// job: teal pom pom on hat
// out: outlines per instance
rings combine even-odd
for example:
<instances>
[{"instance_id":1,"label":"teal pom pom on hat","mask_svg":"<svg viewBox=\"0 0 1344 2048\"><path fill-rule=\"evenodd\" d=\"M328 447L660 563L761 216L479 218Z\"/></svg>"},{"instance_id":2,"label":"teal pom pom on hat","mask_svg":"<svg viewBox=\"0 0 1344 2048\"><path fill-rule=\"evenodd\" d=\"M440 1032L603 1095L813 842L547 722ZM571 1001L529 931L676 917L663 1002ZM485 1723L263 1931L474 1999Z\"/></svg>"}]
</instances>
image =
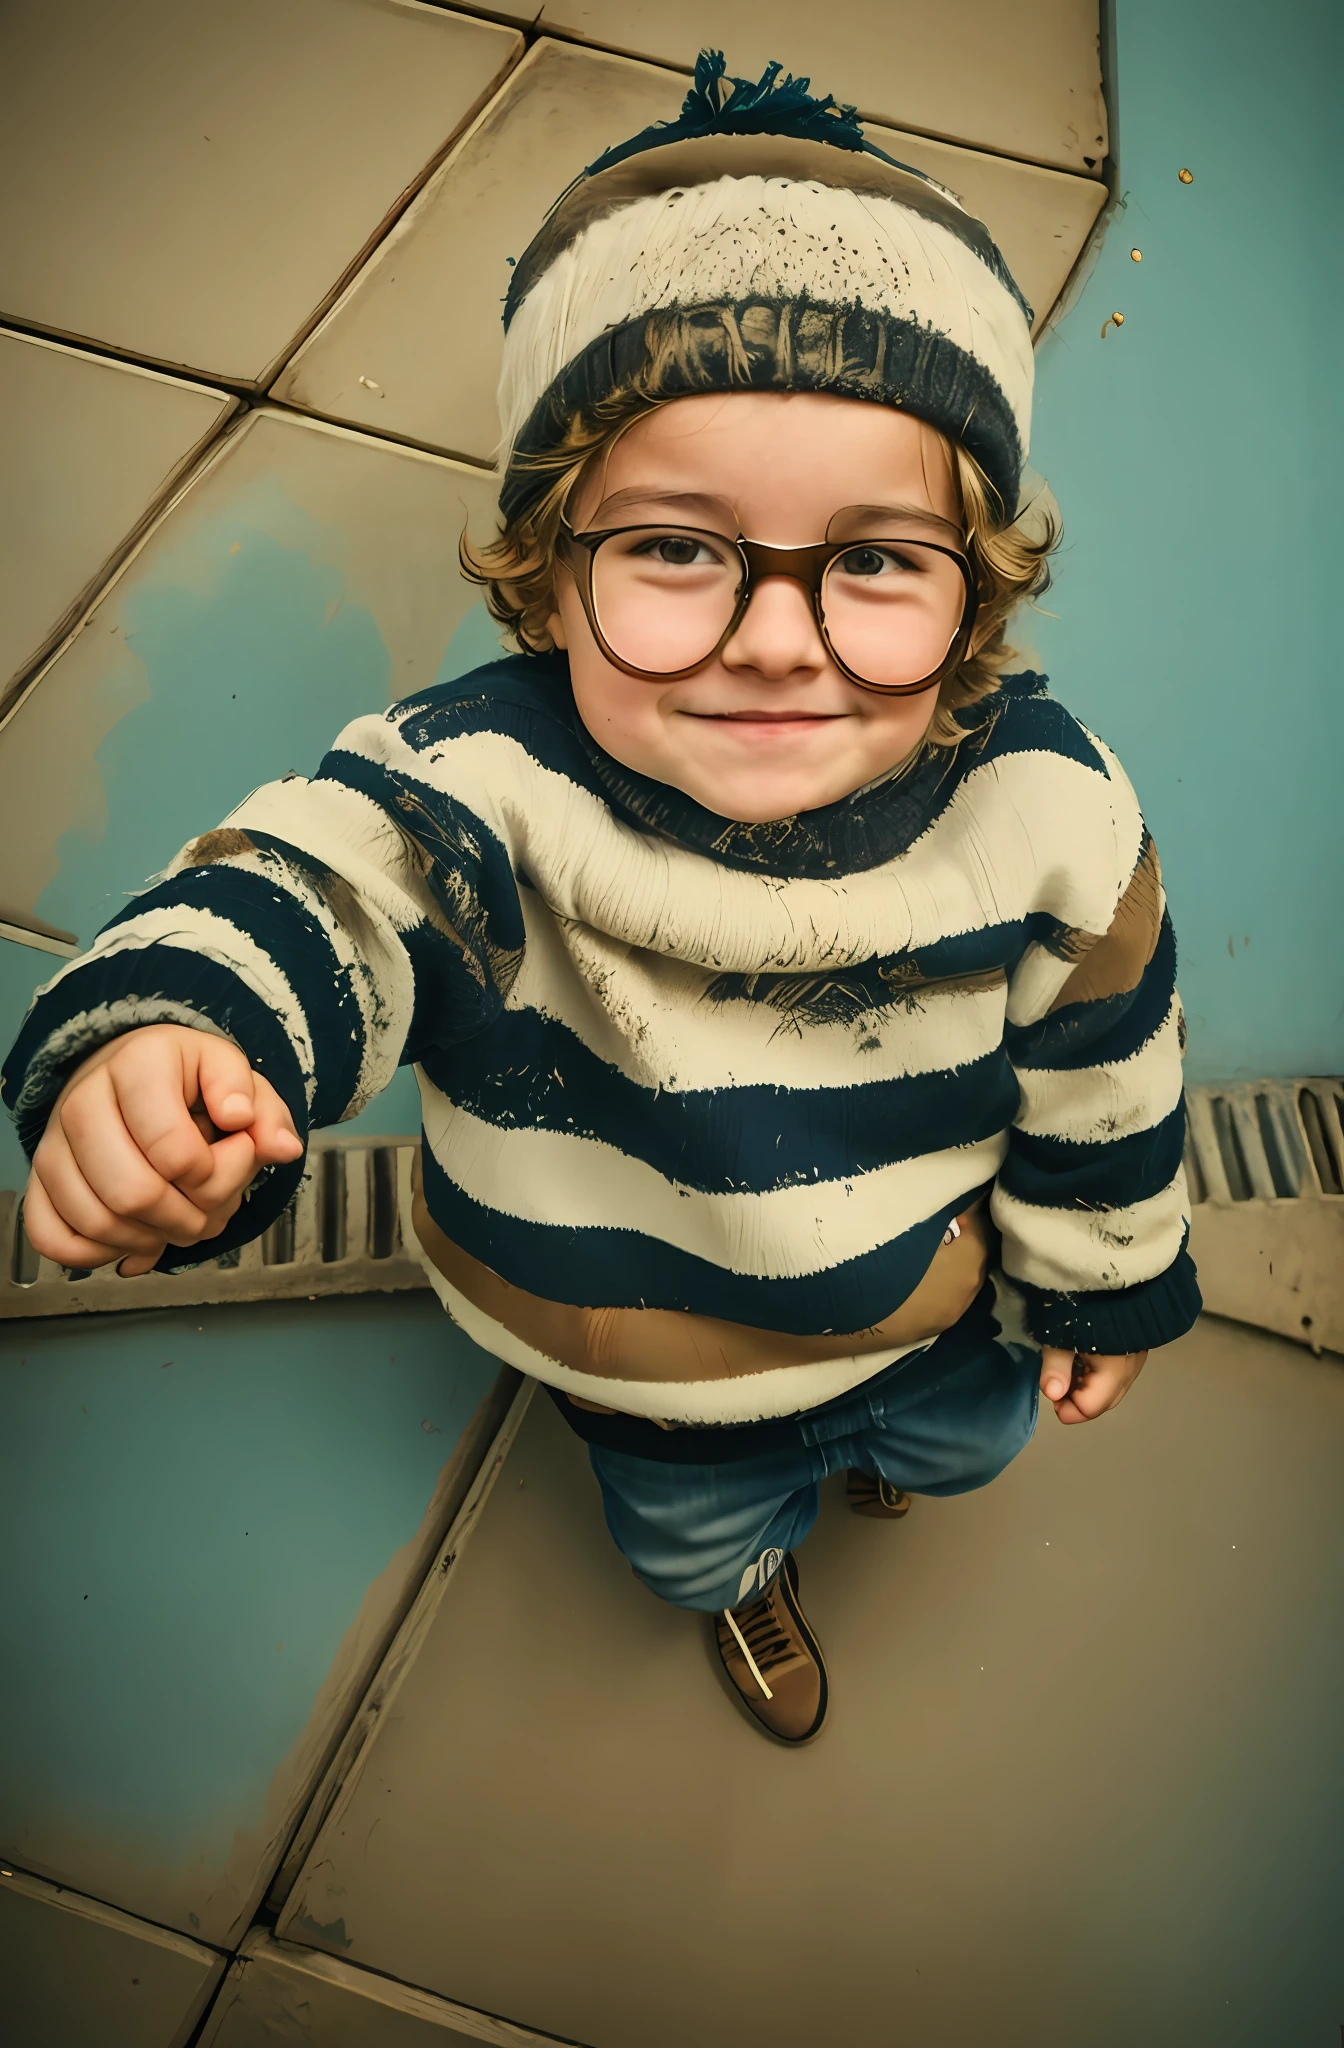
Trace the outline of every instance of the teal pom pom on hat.
<instances>
[{"instance_id":1,"label":"teal pom pom on hat","mask_svg":"<svg viewBox=\"0 0 1344 2048\"><path fill-rule=\"evenodd\" d=\"M506 333L500 388L505 518L523 515L549 480L534 459L564 444L572 418L627 392L644 402L730 389L821 390L908 410L964 445L979 462L1012 514L1027 449L1033 369L1029 309L987 229L945 187L880 150L864 133L853 108L811 93L809 79L788 76L773 62L757 82L728 77L722 52L703 51L678 119L650 127L599 156L562 194L514 268L504 314Z\"/></svg>"}]
</instances>

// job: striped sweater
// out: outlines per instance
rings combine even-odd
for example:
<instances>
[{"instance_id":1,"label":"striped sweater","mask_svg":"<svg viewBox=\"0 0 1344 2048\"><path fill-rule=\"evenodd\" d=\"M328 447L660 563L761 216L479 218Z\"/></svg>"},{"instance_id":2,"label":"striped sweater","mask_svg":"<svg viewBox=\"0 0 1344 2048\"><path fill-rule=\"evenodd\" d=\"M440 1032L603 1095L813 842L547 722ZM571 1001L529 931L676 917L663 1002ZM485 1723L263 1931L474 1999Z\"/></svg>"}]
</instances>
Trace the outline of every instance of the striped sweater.
<instances>
[{"instance_id":1,"label":"striped sweater","mask_svg":"<svg viewBox=\"0 0 1344 2048\"><path fill-rule=\"evenodd\" d=\"M960 748L821 810L766 826L731 823L606 756L577 720L563 656L509 658L348 726L311 781L293 775L260 789L165 872L39 993L9 1060L4 1092L30 1150L69 1068L109 1035L147 1022L178 1021L229 1035L282 1094L301 1133L357 1113L405 1062L417 1069L425 1127L419 1229L435 1285L455 1318L485 1347L583 1401L683 1423L739 1422L794 1413L847 1391L957 1319L993 1260L1037 1339L1121 1352L1178 1336L1198 1313L1183 1180L1182 1021L1159 869L1132 790L1113 755L1027 675L1007 679ZM293 1196L303 1162L262 1175L223 1238L164 1259L174 1269L258 1234Z\"/></svg>"}]
</instances>

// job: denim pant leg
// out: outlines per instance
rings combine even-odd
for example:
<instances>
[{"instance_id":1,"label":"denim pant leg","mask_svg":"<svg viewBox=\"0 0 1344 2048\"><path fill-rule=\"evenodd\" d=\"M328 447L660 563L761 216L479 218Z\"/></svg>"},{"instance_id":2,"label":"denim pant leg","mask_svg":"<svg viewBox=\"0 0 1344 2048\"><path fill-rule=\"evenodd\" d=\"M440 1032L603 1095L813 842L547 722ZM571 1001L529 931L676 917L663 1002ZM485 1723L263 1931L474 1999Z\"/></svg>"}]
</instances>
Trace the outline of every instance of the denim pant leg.
<instances>
[{"instance_id":1,"label":"denim pant leg","mask_svg":"<svg viewBox=\"0 0 1344 2048\"><path fill-rule=\"evenodd\" d=\"M865 1471L909 1492L944 1498L978 1488L993 1480L1027 1444L1035 1429L1039 1396L1040 1354L1024 1346L991 1341L951 1367L936 1366L932 1353L924 1371L920 1360L873 1395L869 1424L827 1448L829 1470L841 1464Z\"/></svg>"},{"instance_id":2,"label":"denim pant leg","mask_svg":"<svg viewBox=\"0 0 1344 2048\"><path fill-rule=\"evenodd\" d=\"M666 1602L707 1613L737 1605L765 1586L778 1570L784 1553L802 1541L816 1519L821 1461L801 1442L796 1449L719 1464L663 1463L589 1445L591 1464L600 1484L608 1530L642 1582Z\"/></svg>"}]
</instances>

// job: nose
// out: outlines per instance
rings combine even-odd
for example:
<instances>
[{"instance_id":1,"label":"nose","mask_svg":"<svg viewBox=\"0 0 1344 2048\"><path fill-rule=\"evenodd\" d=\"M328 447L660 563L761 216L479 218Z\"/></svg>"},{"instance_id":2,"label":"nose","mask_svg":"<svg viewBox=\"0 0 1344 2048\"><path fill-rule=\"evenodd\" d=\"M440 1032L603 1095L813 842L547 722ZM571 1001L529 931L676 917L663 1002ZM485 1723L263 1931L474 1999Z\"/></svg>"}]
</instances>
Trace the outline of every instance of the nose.
<instances>
[{"instance_id":1,"label":"nose","mask_svg":"<svg viewBox=\"0 0 1344 2048\"><path fill-rule=\"evenodd\" d=\"M795 576L773 574L756 581L746 611L720 657L725 668L738 673L753 672L776 682L799 674L818 675L829 666L829 657L819 630L809 589Z\"/></svg>"}]
</instances>

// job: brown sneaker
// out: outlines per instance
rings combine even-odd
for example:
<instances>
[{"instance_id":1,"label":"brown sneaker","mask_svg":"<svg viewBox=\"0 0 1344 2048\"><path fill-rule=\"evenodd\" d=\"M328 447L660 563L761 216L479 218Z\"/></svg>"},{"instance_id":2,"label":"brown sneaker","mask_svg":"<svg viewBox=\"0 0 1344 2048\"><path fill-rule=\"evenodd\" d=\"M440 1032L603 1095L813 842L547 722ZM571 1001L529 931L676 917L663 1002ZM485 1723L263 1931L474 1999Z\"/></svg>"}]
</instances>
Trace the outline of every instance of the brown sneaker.
<instances>
[{"instance_id":1,"label":"brown sneaker","mask_svg":"<svg viewBox=\"0 0 1344 2048\"><path fill-rule=\"evenodd\" d=\"M851 1468L847 1475L846 1496L848 1505L856 1513L870 1517L891 1520L902 1518L909 1510L911 1503L910 1495L894 1487L888 1481Z\"/></svg>"},{"instance_id":2,"label":"brown sneaker","mask_svg":"<svg viewBox=\"0 0 1344 2048\"><path fill-rule=\"evenodd\" d=\"M823 1654L797 1601L798 1567L790 1552L768 1589L753 1601L714 1616L716 1646L726 1671L742 1701L759 1725L781 1742L798 1746L819 1734L828 1706L828 1683Z\"/></svg>"}]
</instances>

